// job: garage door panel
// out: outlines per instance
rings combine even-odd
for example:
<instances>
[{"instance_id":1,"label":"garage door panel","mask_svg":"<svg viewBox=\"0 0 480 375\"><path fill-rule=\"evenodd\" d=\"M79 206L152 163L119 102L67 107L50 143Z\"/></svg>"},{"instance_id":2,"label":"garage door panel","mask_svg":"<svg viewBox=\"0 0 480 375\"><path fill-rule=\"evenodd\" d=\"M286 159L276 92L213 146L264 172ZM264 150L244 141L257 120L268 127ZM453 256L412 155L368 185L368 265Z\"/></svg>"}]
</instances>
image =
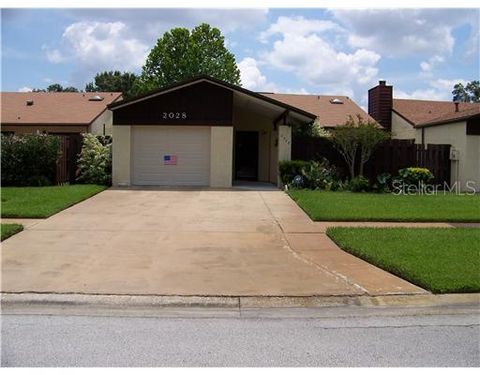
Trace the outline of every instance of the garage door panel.
<instances>
[{"instance_id":1,"label":"garage door panel","mask_svg":"<svg viewBox=\"0 0 480 375\"><path fill-rule=\"evenodd\" d=\"M137 185L187 185L208 186L210 170L210 127L184 127L148 126L143 127L135 126L132 135L132 147L133 183ZM177 165L164 165L164 155L175 155L177 159Z\"/></svg>"}]
</instances>

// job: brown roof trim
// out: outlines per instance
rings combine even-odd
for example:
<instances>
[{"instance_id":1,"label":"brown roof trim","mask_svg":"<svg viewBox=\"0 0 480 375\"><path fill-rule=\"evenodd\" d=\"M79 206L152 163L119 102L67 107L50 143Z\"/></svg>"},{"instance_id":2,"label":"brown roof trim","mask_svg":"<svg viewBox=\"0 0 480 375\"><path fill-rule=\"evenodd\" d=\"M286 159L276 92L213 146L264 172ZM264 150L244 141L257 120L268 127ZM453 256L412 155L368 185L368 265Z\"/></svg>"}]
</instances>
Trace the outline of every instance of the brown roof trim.
<instances>
[{"instance_id":1,"label":"brown roof trim","mask_svg":"<svg viewBox=\"0 0 480 375\"><path fill-rule=\"evenodd\" d=\"M91 123L68 123L64 122L60 123L26 123L6 122L1 122L0 125L3 126L32 126L41 126L39 127L46 126L83 126L87 127L91 125Z\"/></svg>"},{"instance_id":2,"label":"brown roof trim","mask_svg":"<svg viewBox=\"0 0 480 375\"><path fill-rule=\"evenodd\" d=\"M463 121L476 118L480 118L480 113L473 113L475 114L470 114L453 118L440 120L436 121L435 120L433 121L420 124L418 124L414 127L420 128L424 128L427 127L440 125L449 124L461 121Z\"/></svg>"},{"instance_id":3,"label":"brown roof trim","mask_svg":"<svg viewBox=\"0 0 480 375\"><path fill-rule=\"evenodd\" d=\"M276 105L280 107L300 114L313 120L315 120L317 116L301 109L284 103L238 86L216 79L207 75L201 75L180 82L157 89L130 99L124 100L109 104L107 108L111 110L128 105L130 105L136 102L182 88L182 87L191 85L201 81L208 81L212 83L226 88L235 91L248 95L269 103Z\"/></svg>"},{"instance_id":4,"label":"brown roof trim","mask_svg":"<svg viewBox=\"0 0 480 375\"><path fill-rule=\"evenodd\" d=\"M415 123L413 122L409 119L393 108L392 107L392 112L394 112L403 119L413 126L415 126Z\"/></svg>"}]
</instances>

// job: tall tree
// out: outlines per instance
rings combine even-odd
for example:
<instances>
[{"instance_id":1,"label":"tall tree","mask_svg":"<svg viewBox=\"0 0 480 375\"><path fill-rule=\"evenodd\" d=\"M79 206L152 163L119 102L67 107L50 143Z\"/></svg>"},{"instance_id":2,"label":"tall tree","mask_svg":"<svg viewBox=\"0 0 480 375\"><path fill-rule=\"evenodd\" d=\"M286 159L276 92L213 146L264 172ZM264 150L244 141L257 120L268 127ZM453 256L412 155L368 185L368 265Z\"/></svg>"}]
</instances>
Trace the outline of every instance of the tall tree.
<instances>
[{"instance_id":1,"label":"tall tree","mask_svg":"<svg viewBox=\"0 0 480 375\"><path fill-rule=\"evenodd\" d=\"M142 92L154 89L203 74L234 84L240 84L240 72L236 64L234 55L226 49L224 38L219 30L204 23L190 31L185 28L174 28L164 34L157 42L155 46L150 52L142 71L137 87Z\"/></svg>"},{"instance_id":2,"label":"tall tree","mask_svg":"<svg viewBox=\"0 0 480 375\"><path fill-rule=\"evenodd\" d=\"M452 92L453 96L453 101L466 102L472 102L476 103L480 102L480 81L476 80L466 83L465 87L462 83L455 84Z\"/></svg>"},{"instance_id":3,"label":"tall tree","mask_svg":"<svg viewBox=\"0 0 480 375\"><path fill-rule=\"evenodd\" d=\"M138 77L133 73L128 72L112 71L103 71L105 72L97 73L93 82L88 83L85 88L85 92L122 92L124 98L128 98L133 96L136 94L135 83Z\"/></svg>"}]
</instances>

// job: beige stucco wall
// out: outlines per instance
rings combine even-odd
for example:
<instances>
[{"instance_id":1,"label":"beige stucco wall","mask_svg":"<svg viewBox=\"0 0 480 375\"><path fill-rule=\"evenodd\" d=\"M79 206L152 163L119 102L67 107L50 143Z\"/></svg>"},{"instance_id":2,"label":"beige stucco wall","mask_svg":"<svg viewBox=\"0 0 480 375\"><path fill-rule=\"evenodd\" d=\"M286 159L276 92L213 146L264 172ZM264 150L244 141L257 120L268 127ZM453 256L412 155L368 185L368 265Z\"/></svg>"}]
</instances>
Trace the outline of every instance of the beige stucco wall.
<instances>
[{"instance_id":1,"label":"beige stucco wall","mask_svg":"<svg viewBox=\"0 0 480 375\"><path fill-rule=\"evenodd\" d=\"M232 187L233 153L233 127L224 127L211 127L211 134L210 138L211 142L210 163L210 187Z\"/></svg>"},{"instance_id":2,"label":"beige stucco wall","mask_svg":"<svg viewBox=\"0 0 480 375\"><path fill-rule=\"evenodd\" d=\"M113 127L112 122L113 118L112 111L111 111L107 109L94 121L91 124L89 128L89 132L90 132L97 135L104 135L104 124L105 126L105 135L112 135L113 131Z\"/></svg>"},{"instance_id":3,"label":"beige stucco wall","mask_svg":"<svg viewBox=\"0 0 480 375\"><path fill-rule=\"evenodd\" d=\"M476 182L474 183L476 192L480 192L480 135L466 135L466 158L467 162L466 171L466 178Z\"/></svg>"},{"instance_id":4,"label":"beige stucco wall","mask_svg":"<svg viewBox=\"0 0 480 375\"><path fill-rule=\"evenodd\" d=\"M112 182L114 186L126 186L130 185L131 172L131 126L122 125L113 127L112 162Z\"/></svg>"},{"instance_id":5,"label":"beige stucco wall","mask_svg":"<svg viewBox=\"0 0 480 375\"><path fill-rule=\"evenodd\" d=\"M458 161L451 160L451 184L458 182L459 188L463 191L467 191L467 181L475 181L476 190L480 192L480 136L466 135L466 121L462 121L449 124L432 126L424 128L424 144L449 144L458 151ZM422 127L416 130L416 143L421 144L422 140Z\"/></svg>"},{"instance_id":6,"label":"beige stucco wall","mask_svg":"<svg viewBox=\"0 0 480 375\"><path fill-rule=\"evenodd\" d=\"M259 135L258 175L258 181L265 182L277 183L277 133L273 128L273 119L254 112L250 110L243 109L238 107L234 107L234 130L247 131L258 131Z\"/></svg>"},{"instance_id":7,"label":"beige stucco wall","mask_svg":"<svg viewBox=\"0 0 480 375\"><path fill-rule=\"evenodd\" d=\"M291 160L291 144L292 140L291 133L291 127L282 125L278 127L278 161L287 161ZM280 181L280 177L278 177L277 186L281 186L282 182Z\"/></svg>"},{"instance_id":8,"label":"beige stucco wall","mask_svg":"<svg viewBox=\"0 0 480 375\"><path fill-rule=\"evenodd\" d=\"M392 139L415 139L416 129L411 124L394 112L392 110L391 114L392 126Z\"/></svg>"}]
</instances>

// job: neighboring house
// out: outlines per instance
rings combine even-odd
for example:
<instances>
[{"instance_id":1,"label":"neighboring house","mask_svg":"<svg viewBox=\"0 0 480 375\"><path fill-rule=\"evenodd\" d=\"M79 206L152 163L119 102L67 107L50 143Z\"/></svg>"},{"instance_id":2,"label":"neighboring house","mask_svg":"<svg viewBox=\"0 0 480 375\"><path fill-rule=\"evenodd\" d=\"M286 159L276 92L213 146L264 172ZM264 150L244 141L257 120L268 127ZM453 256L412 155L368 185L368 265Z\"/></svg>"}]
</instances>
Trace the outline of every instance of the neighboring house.
<instances>
[{"instance_id":1,"label":"neighboring house","mask_svg":"<svg viewBox=\"0 0 480 375\"><path fill-rule=\"evenodd\" d=\"M437 101L402 99L393 99L393 86L386 85L386 81L380 81L379 85L369 90L369 112L383 127L392 131L392 139L413 139L415 143L424 145L433 144L451 144L451 184L456 183L462 191L469 190L466 182L471 181L470 186L475 185L476 191L480 191L480 103L459 103L444 101Z\"/></svg>"},{"instance_id":2,"label":"neighboring house","mask_svg":"<svg viewBox=\"0 0 480 375\"><path fill-rule=\"evenodd\" d=\"M117 102L107 106L113 113L113 184L118 186L139 185L186 185L220 187L231 187L234 180L245 180L278 183L278 161L289 160L291 156L291 126L304 126L314 121L317 115L298 107L207 76L200 76L155 91L142 96Z\"/></svg>"},{"instance_id":3,"label":"neighboring house","mask_svg":"<svg viewBox=\"0 0 480 375\"><path fill-rule=\"evenodd\" d=\"M317 116L317 120L320 126L326 129L333 128L346 122L351 115L356 120L357 116L361 116L365 121L371 121L376 122L372 117L347 96L323 95L286 94L268 93L261 93L268 97L299 108L314 114Z\"/></svg>"},{"instance_id":4,"label":"neighboring house","mask_svg":"<svg viewBox=\"0 0 480 375\"><path fill-rule=\"evenodd\" d=\"M121 93L99 92L75 93L31 92L24 93L14 92L1 92L1 133L49 133L53 134L92 133L100 135L112 135L112 112L107 109L107 105L121 99Z\"/></svg>"}]
</instances>

